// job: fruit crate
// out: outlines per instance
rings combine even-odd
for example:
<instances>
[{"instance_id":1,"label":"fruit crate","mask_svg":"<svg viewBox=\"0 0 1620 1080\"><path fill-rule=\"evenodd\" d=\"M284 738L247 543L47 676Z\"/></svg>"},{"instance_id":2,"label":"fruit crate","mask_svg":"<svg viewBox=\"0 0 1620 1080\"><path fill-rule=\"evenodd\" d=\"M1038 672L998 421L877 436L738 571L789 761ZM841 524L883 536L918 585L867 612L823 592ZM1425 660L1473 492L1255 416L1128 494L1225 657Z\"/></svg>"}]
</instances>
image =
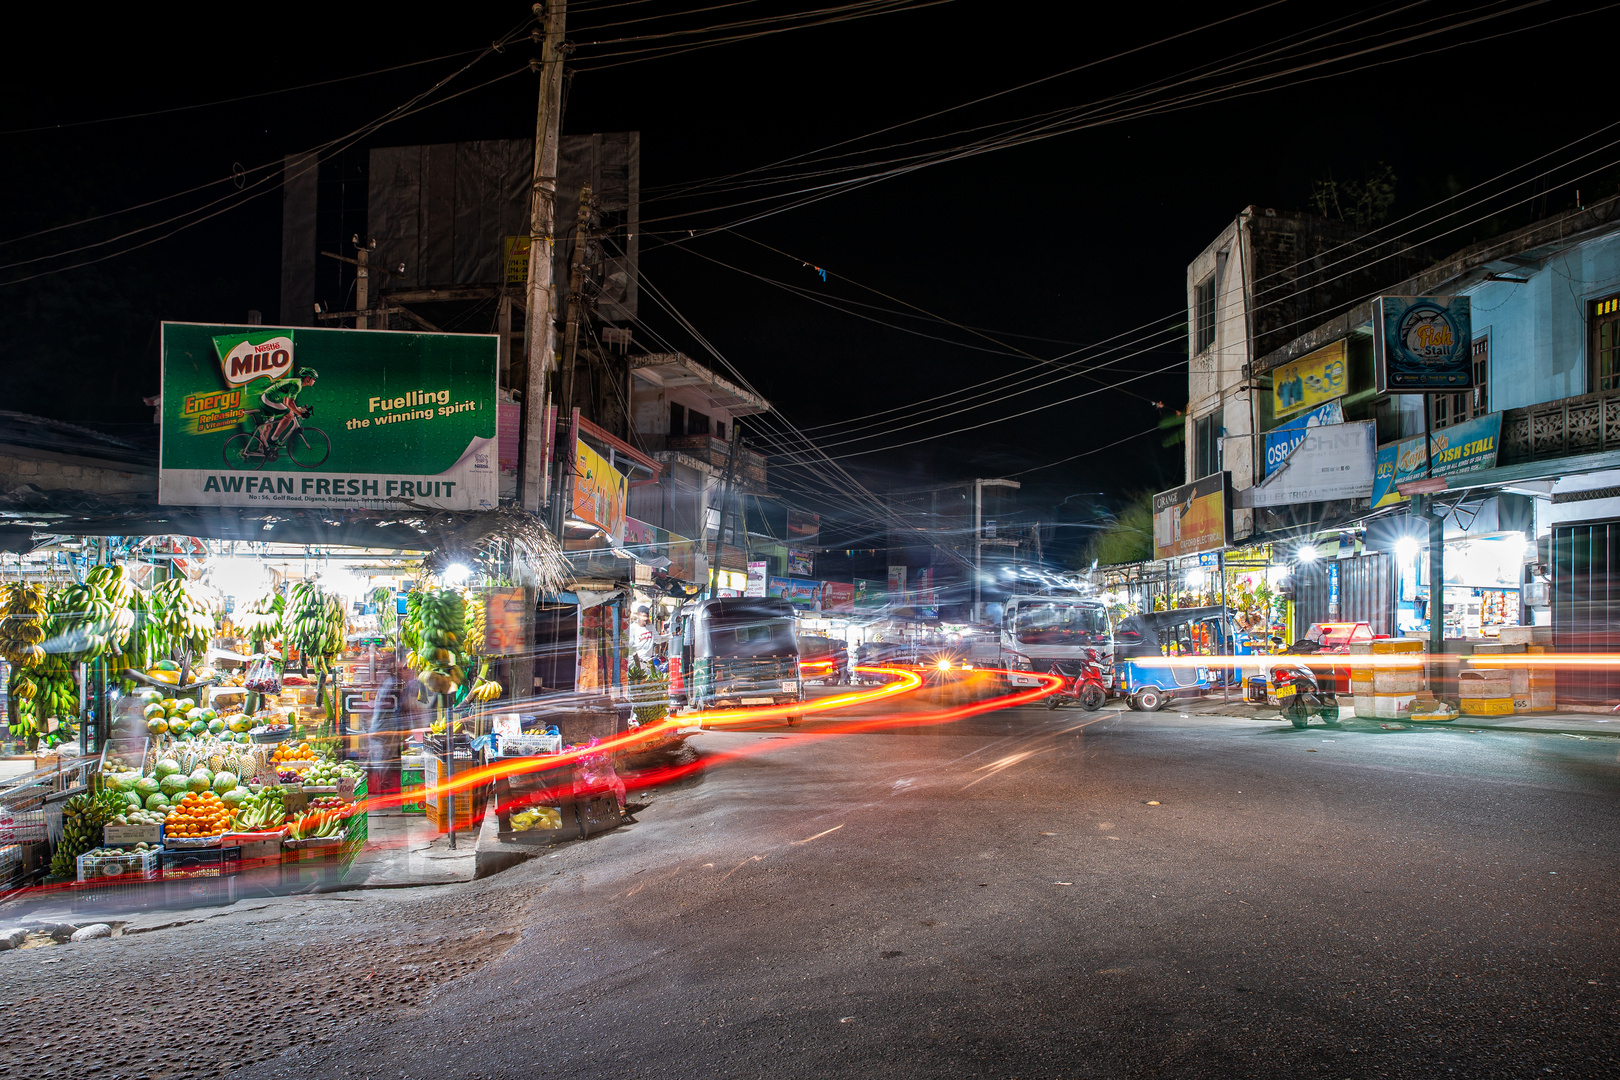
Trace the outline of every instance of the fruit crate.
<instances>
[{"instance_id":1,"label":"fruit crate","mask_svg":"<svg viewBox=\"0 0 1620 1080\"><path fill-rule=\"evenodd\" d=\"M77 861L77 880L82 883L110 878L155 879L159 870L160 849L154 849L144 852L127 852L121 855L79 855Z\"/></svg>"},{"instance_id":2,"label":"fruit crate","mask_svg":"<svg viewBox=\"0 0 1620 1080\"><path fill-rule=\"evenodd\" d=\"M424 770L420 765L414 768L402 767L400 774L400 792L402 799L410 797L410 801L402 801L397 809L403 814L425 814L426 808L423 791Z\"/></svg>"},{"instance_id":3,"label":"fruit crate","mask_svg":"<svg viewBox=\"0 0 1620 1080\"><path fill-rule=\"evenodd\" d=\"M233 874L241 868L241 846L183 850L165 850L160 853L160 869L164 880L180 880L199 877L215 877Z\"/></svg>"}]
</instances>

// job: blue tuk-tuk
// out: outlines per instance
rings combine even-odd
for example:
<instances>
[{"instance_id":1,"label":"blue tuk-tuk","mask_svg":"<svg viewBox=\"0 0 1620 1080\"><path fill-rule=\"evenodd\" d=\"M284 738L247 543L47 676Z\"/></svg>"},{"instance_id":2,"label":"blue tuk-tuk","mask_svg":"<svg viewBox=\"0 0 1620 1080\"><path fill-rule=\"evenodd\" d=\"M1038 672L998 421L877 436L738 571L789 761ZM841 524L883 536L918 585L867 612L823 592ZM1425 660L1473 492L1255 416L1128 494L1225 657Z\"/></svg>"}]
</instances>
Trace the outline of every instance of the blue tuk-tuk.
<instances>
[{"instance_id":1,"label":"blue tuk-tuk","mask_svg":"<svg viewBox=\"0 0 1620 1080\"><path fill-rule=\"evenodd\" d=\"M1115 635L1115 693L1126 698L1132 710L1153 712L1174 696L1197 696L1233 678L1230 665L1214 666L1187 661L1189 657L1230 655L1231 611L1219 606L1163 610L1127 616L1120 623Z\"/></svg>"}]
</instances>

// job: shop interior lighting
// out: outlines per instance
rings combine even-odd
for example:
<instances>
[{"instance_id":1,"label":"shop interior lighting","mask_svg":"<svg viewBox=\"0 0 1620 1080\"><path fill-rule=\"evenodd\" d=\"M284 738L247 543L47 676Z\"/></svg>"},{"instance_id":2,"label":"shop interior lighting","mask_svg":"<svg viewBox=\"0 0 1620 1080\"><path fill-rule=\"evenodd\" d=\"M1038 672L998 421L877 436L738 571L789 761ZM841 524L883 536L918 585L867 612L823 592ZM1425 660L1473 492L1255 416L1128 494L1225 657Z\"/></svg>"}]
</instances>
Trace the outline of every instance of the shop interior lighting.
<instances>
[{"instance_id":1,"label":"shop interior lighting","mask_svg":"<svg viewBox=\"0 0 1620 1080\"><path fill-rule=\"evenodd\" d=\"M1314 544L1307 543L1300 546L1297 550L1296 555L1299 561L1303 563L1310 563L1315 561L1318 557L1318 550Z\"/></svg>"},{"instance_id":2,"label":"shop interior lighting","mask_svg":"<svg viewBox=\"0 0 1620 1080\"><path fill-rule=\"evenodd\" d=\"M1402 562L1410 561L1416 556L1421 546L1417 538L1410 536L1401 536L1394 542L1394 552L1398 560Z\"/></svg>"},{"instance_id":3,"label":"shop interior lighting","mask_svg":"<svg viewBox=\"0 0 1620 1080\"><path fill-rule=\"evenodd\" d=\"M445 568L441 576L448 585L461 585L471 576L471 569L463 563L454 563Z\"/></svg>"},{"instance_id":4,"label":"shop interior lighting","mask_svg":"<svg viewBox=\"0 0 1620 1080\"><path fill-rule=\"evenodd\" d=\"M1196 567L1187 571L1185 578L1186 585L1191 588L1198 588L1204 584L1206 575L1202 568Z\"/></svg>"},{"instance_id":5,"label":"shop interior lighting","mask_svg":"<svg viewBox=\"0 0 1620 1080\"><path fill-rule=\"evenodd\" d=\"M207 581L224 595L241 598L259 595L269 589L269 578L267 569L260 559L227 557L214 560L208 570Z\"/></svg>"}]
</instances>

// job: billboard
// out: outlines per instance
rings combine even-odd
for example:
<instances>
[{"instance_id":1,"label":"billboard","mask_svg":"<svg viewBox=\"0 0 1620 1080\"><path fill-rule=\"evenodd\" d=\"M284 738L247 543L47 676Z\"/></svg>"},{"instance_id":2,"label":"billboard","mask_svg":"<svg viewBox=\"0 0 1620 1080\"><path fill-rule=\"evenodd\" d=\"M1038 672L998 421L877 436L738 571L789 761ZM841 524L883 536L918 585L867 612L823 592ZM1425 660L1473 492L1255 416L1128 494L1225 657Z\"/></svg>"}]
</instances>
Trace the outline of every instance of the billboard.
<instances>
[{"instance_id":1,"label":"billboard","mask_svg":"<svg viewBox=\"0 0 1620 1080\"><path fill-rule=\"evenodd\" d=\"M1273 369L1273 416L1280 418L1313 409L1348 392L1346 357L1346 341L1340 340L1296 360Z\"/></svg>"},{"instance_id":2,"label":"billboard","mask_svg":"<svg viewBox=\"0 0 1620 1080\"><path fill-rule=\"evenodd\" d=\"M1502 413L1493 413L1433 432L1429 438L1429 456L1424 453L1424 436L1416 436L1380 447L1377 454L1375 482L1371 497L1371 509L1397 504L1407 499L1397 491L1397 484L1430 476L1429 459L1434 458L1432 476L1443 477L1496 467Z\"/></svg>"},{"instance_id":3,"label":"billboard","mask_svg":"<svg viewBox=\"0 0 1620 1080\"><path fill-rule=\"evenodd\" d=\"M887 606L887 597L886 582L862 579L855 579L853 583L853 602L855 609L868 612L881 610Z\"/></svg>"},{"instance_id":4,"label":"billboard","mask_svg":"<svg viewBox=\"0 0 1620 1080\"><path fill-rule=\"evenodd\" d=\"M795 609L812 610L819 610L821 605L823 583L819 581L773 576L769 580L768 591L771 596L785 598Z\"/></svg>"},{"instance_id":5,"label":"billboard","mask_svg":"<svg viewBox=\"0 0 1620 1080\"><path fill-rule=\"evenodd\" d=\"M579 520L595 525L617 541L623 541L625 528L626 477L610 466L607 460L581 440L576 440L572 508L572 516Z\"/></svg>"},{"instance_id":6,"label":"billboard","mask_svg":"<svg viewBox=\"0 0 1620 1080\"><path fill-rule=\"evenodd\" d=\"M748 597L765 597L767 593L768 579L768 563L764 561L749 561L747 565L747 582L744 595Z\"/></svg>"},{"instance_id":7,"label":"billboard","mask_svg":"<svg viewBox=\"0 0 1620 1080\"><path fill-rule=\"evenodd\" d=\"M789 576L808 577L814 573L814 552L806 549L788 548L786 564Z\"/></svg>"},{"instance_id":8,"label":"billboard","mask_svg":"<svg viewBox=\"0 0 1620 1080\"><path fill-rule=\"evenodd\" d=\"M787 535L790 542L804 544L814 543L819 535L819 515L790 508L787 512Z\"/></svg>"},{"instance_id":9,"label":"billboard","mask_svg":"<svg viewBox=\"0 0 1620 1080\"><path fill-rule=\"evenodd\" d=\"M845 614L853 613L855 606L855 586L851 583L828 581L823 585L823 610L827 612Z\"/></svg>"},{"instance_id":10,"label":"billboard","mask_svg":"<svg viewBox=\"0 0 1620 1080\"><path fill-rule=\"evenodd\" d=\"M173 323L161 327L162 386L159 500L168 505L310 508L384 508L414 505L453 510L493 509L497 503L498 464L496 392L497 345L495 336Z\"/></svg>"},{"instance_id":11,"label":"billboard","mask_svg":"<svg viewBox=\"0 0 1620 1080\"><path fill-rule=\"evenodd\" d=\"M1413 393L1450 392L1473 387L1471 310L1468 296L1407 297L1403 296L1377 297L1372 308L1375 352L1376 390L1380 393Z\"/></svg>"},{"instance_id":12,"label":"billboard","mask_svg":"<svg viewBox=\"0 0 1620 1080\"><path fill-rule=\"evenodd\" d=\"M1230 501L1227 497L1230 473L1220 472L1171 490L1156 494L1153 499L1154 559L1164 559L1222 549L1227 545L1231 529Z\"/></svg>"},{"instance_id":13,"label":"billboard","mask_svg":"<svg viewBox=\"0 0 1620 1080\"><path fill-rule=\"evenodd\" d=\"M1325 424L1340 424L1344 422L1342 407L1337 399L1294 418L1266 433L1265 452L1262 475L1266 475L1278 466L1303 439L1308 428Z\"/></svg>"},{"instance_id":14,"label":"billboard","mask_svg":"<svg viewBox=\"0 0 1620 1080\"><path fill-rule=\"evenodd\" d=\"M1376 447L1376 423L1369 421L1308 427L1290 453L1263 480L1245 493L1245 505L1257 507L1289 505L1322 501L1368 497L1373 489Z\"/></svg>"}]
</instances>

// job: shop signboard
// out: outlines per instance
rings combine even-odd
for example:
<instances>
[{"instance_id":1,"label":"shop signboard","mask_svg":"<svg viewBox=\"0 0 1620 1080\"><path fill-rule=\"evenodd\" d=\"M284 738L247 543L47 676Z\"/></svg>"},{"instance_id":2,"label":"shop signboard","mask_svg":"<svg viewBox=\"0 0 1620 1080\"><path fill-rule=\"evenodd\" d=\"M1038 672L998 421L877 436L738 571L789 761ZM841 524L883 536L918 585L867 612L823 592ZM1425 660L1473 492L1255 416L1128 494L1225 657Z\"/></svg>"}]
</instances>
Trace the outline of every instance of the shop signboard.
<instances>
[{"instance_id":1,"label":"shop signboard","mask_svg":"<svg viewBox=\"0 0 1620 1080\"><path fill-rule=\"evenodd\" d=\"M495 336L177 323L163 323L161 330L162 393L159 501L167 505L311 508L384 508L414 505L453 510L494 509L498 497L497 342ZM311 412L289 420L287 404Z\"/></svg>"},{"instance_id":2,"label":"shop signboard","mask_svg":"<svg viewBox=\"0 0 1620 1080\"><path fill-rule=\"evenodd\" d=\"M853 583L853 603L857 611L875 611L883 609L887 603L886 582L863 579L855 579Z\"/></svg>"},{"instance_id":3,"label":"shop signboard","mask_svg":"<svg viewBox=\"0 0 1620 1080\"><path fill-rule=\"evenodd\" d=\"M706 577L706 567L699 567L695 541L672 532L667 534L667 556L671 562L668 571L671 578L688 583L698 583Z\"/></svg>"},{"instance_id":4,"label":"shop signboard","mask_svg":"<svg viewBox=\"0 0 1620 1080\"><path fill-rule=\"evenodd\" d=\"M625 476L612 467L605 458L581 440L576 440L572 508L572 517L596 526L615 540L623 542L625 527L625 507L627 484Z\"/></svg>"},{"instance_id":5,"label":"shop signboard","mask_svg":"<svg viewBox=\"0 0 1620 1080\"><path fill-rule=\"evenodd\" d=\"M823 582L779 576L770 576L768 586L768 595L785 599L796 609L807 610L819 610L821 603Z\"/></svg>"},{"instance_id":6,"label":"shop signboard","mask_svg":"<svg viewBox=\"0 0 1620 1080\"><path fill-rule=\"evenodd\" d=\"M485 650L489 655L500 656L518 655L525 650L524 620L527 607L524 588L493 588L485 592Z\"/></svg>"},{"instance_id":7,"label":"shop signboard","mask_svg":"<svg viewBox=\"0 0 1620 1080\"><path fill-rule=\"evenodd\" d=\"M855 609L855 584L829 581L823 585L823 610L830 613L851 614Z\"/></svg>"},{"instance_id":8,"label":"shop signboard","mask_svg":"<svg viewBox=\"0 0 1620 1080\"><path fill-rule=\"evenodd\" d=\"M747 562L747 584L745 590L745 597L765 597L768 585L768 562L761 560Z\"/></svg>"},{"instance_id":9,"label":"shop signboard","mask_svg":"<svg viewBox=\"0 0 1620 1080\"><path fill-rule=\"evenodd\" d=\"M1365 498L1371 494L1375 478L1376 426L1373 421L1320 425L1308 428L1290 453L1258 484L1244 492L1245 505L1256 507L1290 505L1342 499Z\"/></svg>"},{"instance_id":10,"label":"shop signboard","mask_svg":"<svg viewBox=\"0 0 1620 1080\"><path fill-rule=\"evenodd\" d=\"M905 602L904 595L906 591L907 579L907 567L903 565L890 565L888 569L888 578L887 587L891 602L899 604Z\"/></svg>"},{"instance_id":11,"label":"shop signboard","mask_svg":"<svg viewBox=\"0 0 1620 1080\"><path fill-rule=\"evenodd\" d=\"M787 512L787 534L790 541L802 544L813 544L819 535L819 515L790 508Z\"/></svg>"},{"instance_id":12,"label":"shop signboard","mask_svg":"<svg viewBox=\"0 0 1620 1080\"><path fill-rule=\"evenodd\" d=\"M1306 431L1312 427L1330 424L1340 424L1345 423L1341 404L1337 399L1318 407L1283 424L1266 433L1265 454L1263 466L1263 475L1270 474L1305 437Z\"/></svg>"},{"instance_id":13,"label":"shop signboard","mask_svg":"<svg viewBox=\"0 0 1620 1080\"><path fill-rule=\"evenodd\" d=\"M1223 549L1228 544L1231 530L1231 509L1228 497L1230 473L1220 472L1156 495L1153 499L1154 559L1172 558Z\"/></svg>"},{"instance_id":14,"label":"shop signboard","mask_svg":"<svg viewBox=\"0 0 1620 1080\"><path fill-rule=\"evenodd\" d=\"M796 548L789 548L786 562L789 576L810 577L814 572L814 554L811 550Z\"/></svg>"},{"instance_id":15,"label":"shop signboard","mask_svg":"<svg viewBox=\"0 0 1620 1080\"><path fill-rule=\"evenodd\" d=\"M1373 303L1374 352L1377 393L1415 393L1452 392L1473 387L1471 308L1468 296L1386 296L1377 298Z\"/></svg>"},{"instance_id":16,"label":"shop signboard","mask_svg":"<svg viewBox=\"0 0 1620 1080\"><path fill-rule=\"evenodd\" d=\"M1348 391L1346 341L1342 339L1301 358L1273 369L1273 416L1280 418L1315 409L1326 402L1343 396Z\"/></svg>"},{"instance_id":17,"label":"shop signboard","mask_svg":"<svg viewBox=\"0 0 1620 1080\"><path fill-rule=\"evenodd\" d=\"M938 618L938 609L933 577L934 571L932 566L920 571L917 576L912 598L913 616L920 618Z\"/></svg>"},{"instance_id":18,"label":"shop signboard","mask_svg":"<svg viewBox=\"0 0 1620 1080\"><path fill-rule=\"evenodd\" d=\"M1444 477L1495 467L1500 437L1501 413L1493 413L1431 433L1429 445L1434 462L1433 476ZM1372 509L1399 504L1407 499L1397 491L1397 485L1430 476L1429 457L1424 453L1425 437L1420 435L1379 447L1371 505Z\"/></svg>"}]
</instances>

